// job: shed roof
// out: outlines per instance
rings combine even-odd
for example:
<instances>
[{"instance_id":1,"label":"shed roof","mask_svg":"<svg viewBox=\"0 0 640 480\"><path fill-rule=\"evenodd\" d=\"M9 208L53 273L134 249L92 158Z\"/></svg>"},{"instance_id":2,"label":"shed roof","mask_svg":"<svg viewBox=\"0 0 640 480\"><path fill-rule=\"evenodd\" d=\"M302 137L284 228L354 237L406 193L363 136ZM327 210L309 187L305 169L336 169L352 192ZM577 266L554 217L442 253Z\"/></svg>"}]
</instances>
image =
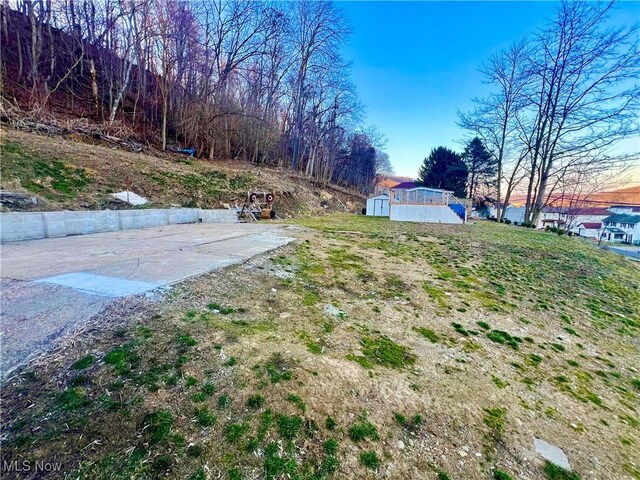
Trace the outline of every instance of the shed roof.
<instances>
[{"instance_id":1,"label":"shed roof","mask_svg":"<svg viewBox=\"0 0 640 480\"><path fill-rule=\"evenodd\" d=\"M588 229L599 229L602 227L602 223L592 222L584 222L580 224L583 228Z\"/></svg>"},{"instance_id":2,"label":"shed roof","mask_svg":"<svg viewBox=\"0 0 640 480\"><path fill-rule=\"evenodd\" d=\"M384 193L369 197L368 196L368 200L375 199L380 199L380 198L384 199L388 199L388 194Z\"/></svg>"}]
</instances>

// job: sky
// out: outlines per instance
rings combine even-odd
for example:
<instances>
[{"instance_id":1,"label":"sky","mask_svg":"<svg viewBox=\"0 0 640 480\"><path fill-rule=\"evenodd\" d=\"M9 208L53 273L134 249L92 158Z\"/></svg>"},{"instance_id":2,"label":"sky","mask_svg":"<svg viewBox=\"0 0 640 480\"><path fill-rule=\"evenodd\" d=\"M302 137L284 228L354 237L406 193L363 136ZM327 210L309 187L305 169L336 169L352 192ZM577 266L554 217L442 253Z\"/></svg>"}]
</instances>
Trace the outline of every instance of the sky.
<instances>
[{"instance_id":1,"label":"sky","mask_svg":"<svg viewBox=\"0 0 640 480\"><path fill-rule=\"evenodd\" d=\"M353 35L344 50L344 57L352 62L352 77L365 108L367 125L375 125L387 138L386 149L397 175L415 177L422 161L433 148L441 145L462 151L461 140L466 133L456 125L458 109L465 111L472 107L471 98L485 95L490 87L484 83L478 69L488 58L544 24L553 15L557 4L550 1L490 2L436 1L432 2L410 1L340 1L338 6L349 19ZM628 1L617 4L613 22L629 24L640 21L640 1ZM640 184L640 166L631 176L630 182ZM628 147L638 151L637 139Z\"/></svg>"}]
</instances>

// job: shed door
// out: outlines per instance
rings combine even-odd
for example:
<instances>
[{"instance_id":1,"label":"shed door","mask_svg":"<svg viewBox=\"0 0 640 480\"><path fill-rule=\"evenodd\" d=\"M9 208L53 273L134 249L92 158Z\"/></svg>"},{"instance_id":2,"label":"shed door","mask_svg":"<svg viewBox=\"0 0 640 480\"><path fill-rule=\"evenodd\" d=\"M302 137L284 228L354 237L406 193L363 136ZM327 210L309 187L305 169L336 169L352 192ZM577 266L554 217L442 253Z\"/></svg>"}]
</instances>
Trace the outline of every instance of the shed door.
<instances>
[{"instance_id":1,"label":"shed door","mask_svg":"<svg viewBox=\"0 0 640 480\"><path fill-rule=\"evenodd\" d=\"M374 200L374 215L378 216L382 216L383 214L383 208L384 204L383 200L379 199L375 199L377 200Z\"/></svg>"}]
</instances>

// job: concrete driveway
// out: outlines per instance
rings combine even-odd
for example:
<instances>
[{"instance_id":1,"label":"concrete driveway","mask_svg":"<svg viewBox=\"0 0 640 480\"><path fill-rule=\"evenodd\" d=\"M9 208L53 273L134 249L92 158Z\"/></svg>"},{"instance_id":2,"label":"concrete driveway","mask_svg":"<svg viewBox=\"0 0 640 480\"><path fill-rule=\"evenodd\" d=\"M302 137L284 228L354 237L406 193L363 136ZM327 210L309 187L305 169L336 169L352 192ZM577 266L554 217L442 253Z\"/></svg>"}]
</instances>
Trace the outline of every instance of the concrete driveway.
<instances>
[{"instance_id":1,"label":"concrete driveway","mask_svg":"<svg viewBox=\"0 0 640 480\"><path fill-rule=\"evenodd\" d=\"M191 277L234 264L289 243L294 239L286 235L286 228L261 224L187 224L61 238L34 240L1 245L0 263L1 271L1 314L0 339L2 346L2 377L6 377L14 369L47 348L51 342L80 323L89 319L118 298L146 293Z\"/></svg>"},{"instance_id":2,"label":"concrete driveway","mask_svg":"<svg viewBox=\"0 0 640 480\"><path fill-rule=\"evenodd\" d=\"M640 248L636 247L618 247L608 246L607 249L613 252L627 257L631 259L636 261L640 261Z\"/></svg>"}]
</instances>

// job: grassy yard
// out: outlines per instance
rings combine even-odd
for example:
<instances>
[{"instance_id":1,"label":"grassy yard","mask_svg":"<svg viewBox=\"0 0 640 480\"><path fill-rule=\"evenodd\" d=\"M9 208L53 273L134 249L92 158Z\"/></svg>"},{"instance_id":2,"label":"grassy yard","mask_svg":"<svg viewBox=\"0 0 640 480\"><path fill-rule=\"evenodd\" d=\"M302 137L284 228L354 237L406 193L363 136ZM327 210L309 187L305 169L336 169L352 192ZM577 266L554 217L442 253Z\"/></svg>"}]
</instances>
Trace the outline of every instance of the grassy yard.
<instances>
[{"instance_id":1,"label":"grassy yard","mask_svg":"<svg viewBox=\"0 0 640 480\"><path fill-rule=\"evenodd\" d=\"M571 238L486 222L460 226L404 224L350 214L291 220L289 232L300 240L274 254L178 285L161 299L122 317L119 324L98 325L92 335L79 335L5 385L3 391L3 461L60 461L64 470L52 477L99 479L151 478L202 479L301 478L549 479L640 478L640 371L640 266ZM563 448L576 472L569 474L543 462L533 448L534 437ZM34 472L12 475L27 479Z\"/></svg>"}]
</instances>

